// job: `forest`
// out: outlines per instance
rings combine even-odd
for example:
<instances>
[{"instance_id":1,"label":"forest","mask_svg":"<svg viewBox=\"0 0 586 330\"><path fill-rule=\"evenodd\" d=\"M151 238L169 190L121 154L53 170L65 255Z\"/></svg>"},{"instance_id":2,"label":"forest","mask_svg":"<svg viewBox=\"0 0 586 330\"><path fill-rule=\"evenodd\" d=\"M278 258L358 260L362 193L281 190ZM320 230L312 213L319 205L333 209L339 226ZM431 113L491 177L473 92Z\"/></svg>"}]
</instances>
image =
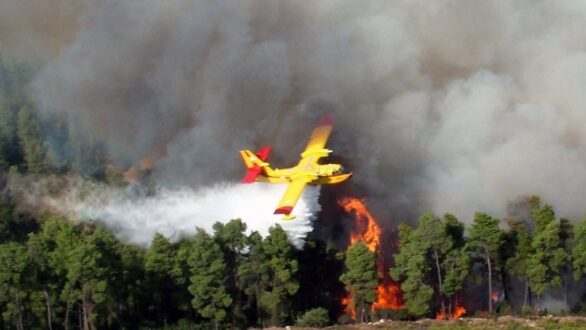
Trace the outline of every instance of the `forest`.
<instances>
[{"instance_id":1,"label":"forest","mask_svg":"<svg viewBox=\"0 0 586 330\"><path fill-rule=\"evenodd\" d=\"M198 228L196 235L175 241L156 234L148 248L126 243L115 236L115 230L101 225L83 223L52 213L32 213L22 207L5 183L10 176L74 175L111 184L123 184L121 172L108 164L107 154L99 142L89 140L64 118L41 119L27 90L31 74L25 66L0 57L0 328L97 329L132 329L183 328L212 329L286 325L321 326L338 323L364 322L384 318L403 320L426 318L448 319L468 315L523 314L546 314L545 299L563 301L562 313L583 313L581 290L586 269L586 221L573 221L557 217L553 208L536 196L527 197L518 202L510 216L501 220L483 212L463 221L450 214L439 216L429 213L422 214L415 225L401 224L385 237L399 237L391 251L369 248L367 242L356 241L347 248L309 236L300 250L290 243L284 230L276 223L266 236L247 231L247 224L237 219L225 224L217 222L210 233ZM377 289L382 279L395 283L401 291L392 308L377 308ZM381 267L381 254L388 260L388 266Z\"/></svg>"}]
</instances>

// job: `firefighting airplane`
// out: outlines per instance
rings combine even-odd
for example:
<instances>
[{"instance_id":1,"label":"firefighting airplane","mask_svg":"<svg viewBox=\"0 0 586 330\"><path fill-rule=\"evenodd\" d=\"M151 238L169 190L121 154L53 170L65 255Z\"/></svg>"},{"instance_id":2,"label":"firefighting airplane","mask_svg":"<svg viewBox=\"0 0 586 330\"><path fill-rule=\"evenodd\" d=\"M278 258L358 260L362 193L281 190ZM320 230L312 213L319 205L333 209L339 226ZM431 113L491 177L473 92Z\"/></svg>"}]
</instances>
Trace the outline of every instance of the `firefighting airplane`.
<instances>
[{"instance_id":1,"label":"firefighting airplane","mask_svg":"<svg viewBox=\"0 0 586 330\"><path fill-rule=\"evenodd\" d=\"M299 163L294 167L283 169L272 169L267 161L272 148L264 146L255 154L249 150L241 150L240 153L247 169L246 173L242 181L244 183L262 182L279 183L285 183L289 185L273 214L284 214L283 220L291 220L295 218L291 213L306 185L336 184L344 181L351 177L352 173L343 173L343 167L339 164L318 164L320 159L329 155L333 151L324 148L332 129L333 116L325 115L319 122L312 132L308 145L302 153Z\"/></svg>"}]
</instances>

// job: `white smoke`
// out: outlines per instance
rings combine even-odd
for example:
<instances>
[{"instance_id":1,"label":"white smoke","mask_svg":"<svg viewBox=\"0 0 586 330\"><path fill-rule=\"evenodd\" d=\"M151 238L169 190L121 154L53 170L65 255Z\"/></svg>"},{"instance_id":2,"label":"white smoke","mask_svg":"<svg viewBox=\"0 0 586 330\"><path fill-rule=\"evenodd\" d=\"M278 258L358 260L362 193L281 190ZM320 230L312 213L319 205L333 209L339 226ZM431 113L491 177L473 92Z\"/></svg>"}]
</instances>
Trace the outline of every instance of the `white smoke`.
<instances>
[{"instance_id":1,"label":"white smoke","mask_svg":"<svg viewBox=\"0 0 586 330\"><path fill-rule=\"evenodd\" d=\"M282 221L282 216L272 214L284 192L286 185L256 183L252 184L221 183L214 186L195 190L188 188L171 190L161 189L152 194L146 195L139 191L133 191L132 187L128 189L117 189L94 183L81 183L87 187L80 189L79 182L64 189L64 194L58 197L43 196L43 203L72 218L87 222L99 221L109 227L119 239L147 247L156 233L160 233L172 241L176 241L194 234L197 226L211 233L213 224L218 221L224 223L234 219L241 219L247 224L248 232L256 231L265 236L271 226L278 224L286 230L290 240L299 248L303 246L303 240L312 229L312 222L321 208L318 203L319 187L308 186L292 213L297 217L291 221Z\"/></svg>"}]
</instances>

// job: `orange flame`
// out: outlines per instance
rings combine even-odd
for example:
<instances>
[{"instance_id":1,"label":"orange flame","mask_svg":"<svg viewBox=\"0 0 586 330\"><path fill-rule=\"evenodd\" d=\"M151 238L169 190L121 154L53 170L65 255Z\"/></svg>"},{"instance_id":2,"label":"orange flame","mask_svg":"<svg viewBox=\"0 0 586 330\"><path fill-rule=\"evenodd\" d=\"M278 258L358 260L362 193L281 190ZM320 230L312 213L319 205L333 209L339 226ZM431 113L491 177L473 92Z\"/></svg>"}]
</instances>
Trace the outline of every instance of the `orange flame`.
<instances>
[{"instance_id":1,"label":"orange flame","mask_svg":"<svg viewBox=\"0 0 586 330\"><path fill-rule=\"evenodd\" d=\"M141 159L137 165L136 164L132 166L122 174L125 181L130 183L139 181L143 177L145 173L154 169L156 164L160 159L166 155L166 149L159 148L149 152L146 156Z\"/></svg>"},{"instance_id":2,"label":"orange flame","mask_svg":"<svg viewBox=\"0 0 586 330\"><path fill-rule=\"evenodd\" d=\"M466 308L462 306L457 306L452 316L453 319L457 319L461 317L466 314Z\"/></svg>"},{"instance_id":3,"label":"orange flame","mask_svg":"<svg viewBox=\"0 0 586 330\"><path fill-rule=\"evenodd\" d=\"M350 306L352 299L352 295L350 292L347 296L342 299L342 304L344 307L344 312L351 315L351 317L354 321L356 318L356 313L355 309Z\"/></svg>"},{"instance_id":4,"label":"orange flame","mask_svg":"<svg viewBox=\"0 0 586 330\"><path fill-rule=\"evenodd\" d=\"M360 242L364 242L369 249L378 254L377 267L381 276L382 274L382 281L377 288L377 299L372 306L372 311L383 309L389 309L398 310L403 307L402 293L398 284L393 281L388 275L380 249L380 240L382 231L373 215L371 214L362 200L354 198L341 198L338 202L346 212L355 214L356 232L351 232L350 245ZM345 307L344 311L350 314L354 320L357 312L349 306L352 299L351 292L347 297L343 298L342 303Z\"/></svg>"},{"instance_id":5,"label":"orange flame","mask_svg":"<svg viewBox=\"0 0 586 330\"><path fill-rule=\"evenodd\" d=\"M351 233L351 245L359 241L363 241L372 252L379 251L380 243L381 230L376 221L366 207L362 200L354 198L342 198L339 202L346 212L355 212L356 216L356 221L358 232Z\"/></svg>"},{"instance_id":6,"label":"orange flame","mask_svg":"<svg viewBox=\"0 0 586 330\"><path fill-rule=\"evenodd\" d=\"M498 291L493 291L491 294L491 299L493 304L498 302L499 298L500 295Z\"/></svg>"},{"instance_id":7,"label":"orange flame","mask_svg":"<svg viewBox=\"0 0 586 330\"><path fill-rule=\"evenodd\" d=\"M456 305L452 314L445 315L442 311L439 311L436 315L436 319L441 320L452 319L456 319L460 318L464 315L466 314L466 308L462 306L458 306Z\"/></svg>"},{"instance_id":8,"label":"orange flame","mask_svg":"<svg viewBox=\"0 0 586 330\"><path fill-rule=\"evenodd\" d=\"M373 303L372 308L373 311L383 309L387 309L398 310L402 308L404 304L402 300L402 293L400 289L398 284L391 281L386 281L378 285L377 290L377 300Z\"/></svg>"}]
</instances>

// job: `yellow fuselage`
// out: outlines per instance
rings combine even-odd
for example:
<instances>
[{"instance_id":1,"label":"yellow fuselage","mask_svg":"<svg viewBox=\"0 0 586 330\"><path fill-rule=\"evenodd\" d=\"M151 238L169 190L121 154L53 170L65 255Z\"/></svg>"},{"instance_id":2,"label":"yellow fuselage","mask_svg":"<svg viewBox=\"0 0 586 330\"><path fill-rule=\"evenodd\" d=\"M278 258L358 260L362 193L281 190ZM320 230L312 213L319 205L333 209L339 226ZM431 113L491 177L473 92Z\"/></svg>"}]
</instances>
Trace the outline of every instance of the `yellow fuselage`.
<instances>
[{"instance_id":1,"label":"yellow fuselage","mask_svg":"<svg viewBox=\"0 0 586 330\"><path fill-rule=\"evenodd\" d=\"M261 174L256 180L261 182L282 183L289 183L295 180L299 180L307 182L312 185L333 184L342 182L348 179L353 174L349 173L341 173L342 166L338 164L313 164L310 162L302 162L295 167L284 169L273 169L265 168L265 174Z\"/></svg>"}]
</instances>

